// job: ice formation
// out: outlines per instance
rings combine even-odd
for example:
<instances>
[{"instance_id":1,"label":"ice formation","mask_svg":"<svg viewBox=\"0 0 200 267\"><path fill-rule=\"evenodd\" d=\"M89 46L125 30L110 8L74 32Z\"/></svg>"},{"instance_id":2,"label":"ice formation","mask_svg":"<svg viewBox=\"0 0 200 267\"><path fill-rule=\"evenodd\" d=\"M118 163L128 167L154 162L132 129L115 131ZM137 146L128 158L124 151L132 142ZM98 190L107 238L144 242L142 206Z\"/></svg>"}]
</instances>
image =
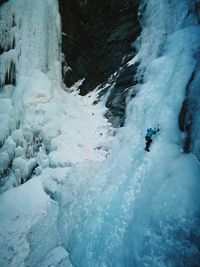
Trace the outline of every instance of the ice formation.
<instances>
[{"instance_id":1,"label":"ice formation","mask_svg":"<svg viewBox=\"0 0 200 267\"><path fill-rule=\"evenodd\" d=\"M99 92L95 91L83 97L79 96L75 87L66 92L63 87L61 73L61 31L57 0L11 0L1 5L0 39L1 43L0 68L1 91L0 96L0 144L0 173L1 177L0 214L0 266L8 267L29 266L33 267L50 266L62 267L73 266L93 267L153 266L157 267L186 266L198 266L200 261L199 211L200 207L199 192L200 181L199 148L199 102L198 98L200 30L196 5L197 1L181 0L167 1L141 0L142 26L143 30L135 45L138 53L128 64L140 63L137 75L144 81L133 88L138 94L128 103L125 126L116 132L103 116L105 112L104 99L97 105L92 105ZM186 96L186 88L190 89L189 98L193 105L193 125L191 153L185 154L182 149L185 136L178 128L178 118L182 104ZM154 141L149 154L144 151L144 137L147 128L155 125L160 122L160 132Z\"/></svg>"}]
</instances>

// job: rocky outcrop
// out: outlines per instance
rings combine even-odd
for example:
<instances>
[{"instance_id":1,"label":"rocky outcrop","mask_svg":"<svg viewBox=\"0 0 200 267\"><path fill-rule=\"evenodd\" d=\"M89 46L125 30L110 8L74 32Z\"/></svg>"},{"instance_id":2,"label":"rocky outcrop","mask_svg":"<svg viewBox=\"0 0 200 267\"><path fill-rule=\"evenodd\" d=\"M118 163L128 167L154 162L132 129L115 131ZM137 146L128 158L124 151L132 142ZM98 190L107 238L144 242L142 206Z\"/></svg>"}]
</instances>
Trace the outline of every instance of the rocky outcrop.
<instances>
[{"instance_id":1,"label":"rocky outcrop","mask_svg":"<svg viewBox=\"0 0 200 267\"><path fill-rule=\"evenodd\" d=\"M108 110L105 115L110 122L111 122L114 127L121 127L124 125L125 117L126 105L129 98L129 100L136 95L136 91L134 90L133 85L137 84L139 82L136 78L135 73L136 75L137 68L139 63L134 63L136 64L128 66L129 65L125 64L118 70L116 74L111 81L111 85L106 88L106 93L109 89L111 91L110 92L106 102L106 106ZM100 95L105 94L104 90Z\"/></svg>"},{"instance_id":2,"label":"rocky outcrop","mask_svg":"<svg viewBox=\"0 0 200 267\"><path fill-rule=\"evenodd\" d=\"M185 137L183 145L183 149L185 153L189 153L190 152L191 140L192 121L191 120L192 117L191 116L189 105L189 100L187 96L183 102L181 110L179 114L179 127L181 131L185 133ZM190 120L189 118L190 116Z\"/></svg>"},{"instance_id":3,"label":"rocky outcrop","mask_svg":"<svg viewBox=\"0 0 200 267\"><path fill-rule=\"evenodd\" d=\"M10 0L0 0L0 5L8 1Z\"/></svg>"},{"instance_id":4,"label":"rocky outcrop","mask_svg":"<svg viewBox=\"0 0 200 267\"><path fill-rule=\"evenodd\" d=\"M200 139L199 126L197 122L199 118L200 106L200 102L198 97L195 97L200 94L200 89L199 85L200 81L200 67L199 63L198 63L192 74L190 79L186 88L186 96L184 101L183 102L181 110L179 116L179 127L181 131L185 133L185 136L183 142L183 149L185 153L193 152L197 157L200 161L200 145L199 141Z\"/></svg>"},{"instance_id":5,"label":"rocky outcrop","mask_svg":"<svg viewBox=\"0 0 200 267\"><path fill-rule=\"evenodd\" d=\"M113 89L106 105L109 108L108 117L117 116L124 116L125 97L127 93L124 90L133 83L135 67L124 67L127 60L134 56L134 49L131 45L138 36L141 30L137 14L139 2L138 0L107 0L103 1L81 0L59 0L60 10L62 21L62 29L63 33L62 48L67 64L63 61L63 78L65 83L69 88L77 79L85 78L80 88L80 94L84 95L102 83L106 82L110 75L117 71L117 78L115 88ZM123 124L123 118L118 120L117 126Z\"/></svg>"}]
</instances>

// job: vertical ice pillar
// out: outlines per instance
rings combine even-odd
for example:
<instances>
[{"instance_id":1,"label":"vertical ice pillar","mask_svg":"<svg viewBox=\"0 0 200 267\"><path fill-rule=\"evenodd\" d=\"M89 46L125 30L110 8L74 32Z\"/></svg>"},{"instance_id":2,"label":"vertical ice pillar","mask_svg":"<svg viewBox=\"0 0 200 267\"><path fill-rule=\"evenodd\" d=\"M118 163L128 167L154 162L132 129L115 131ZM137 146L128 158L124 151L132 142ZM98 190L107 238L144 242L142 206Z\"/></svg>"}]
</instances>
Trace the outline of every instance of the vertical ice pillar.
<instances>
[{"instance_id":1,"label":"vertical ice pillar","mask_svg":"<svg viewBox=\"0 0 200 267\"><path fill-rule=\"evenodd\" d=\"M23 182L31 177L31 173L37 164L31 158L37 158L38 146L35 142L36 139L40 140L40 144L44 142L44 137L39 136L44 126L45 116L48 104L54 99L56 93L61 87L62 80L61 73L61 30L60 17L57 0L10 0L0 5L0 125L1 129L0 138L0 175L1 181L10 180L6 178L13 176L20 184L20 178ZM7 153L8 147L12 146L12 153ZM21 168L19 162L23 162L24 168Z\"/></svg>"},{"instance_id":2,"label":"vertical ice pillar","mask_svg":"<svg viewBox=\"0 0 200 267\"><path fill-rule=\"evenodd\" d=\"M0 49L1 55L0 71L1 83L2 85L9 84L15 84L14 79L14 73L16 73L18 79L22 76L28 76L32 74L34 70L39 70L45 73L51 73L54 79L55 79L55 75L59 75L60 69L60 59L61 51L60 53L61 39L60 16L58 10L58 5L57 1L49 0L41 1L37 0L33 1L27 0L10 0L10 1L1 5L0 10L1 17L0 30L0 41L1 45ZM56 78L61 80L60 76Z\"/></svg>"}]
</instances>

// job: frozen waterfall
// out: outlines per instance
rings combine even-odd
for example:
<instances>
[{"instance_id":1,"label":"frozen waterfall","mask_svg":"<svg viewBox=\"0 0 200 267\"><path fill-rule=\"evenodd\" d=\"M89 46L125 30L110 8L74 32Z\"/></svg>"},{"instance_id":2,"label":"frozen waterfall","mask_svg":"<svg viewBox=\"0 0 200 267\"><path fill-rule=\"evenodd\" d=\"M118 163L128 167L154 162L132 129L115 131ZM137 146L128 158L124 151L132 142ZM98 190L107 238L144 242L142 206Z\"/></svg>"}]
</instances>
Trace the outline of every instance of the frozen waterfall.
<instances>
[{"instance_id":1,"label":"frozen waterfall","mask_svg":"<svg viewBox=\"0 0 200 267\"><path fill-rule=\"evenodd\" d=\"M77 84L72 88L63 90L61 71L61 31L57 0L11 0L1 5L0 39L1 43L0 66L1 89L0 96L1 141L0 156L1 186L0 204L0 267L44 267L48 266L61 267L191 267L200 266L200 209L199 190L200 186L199 89L200 31L198 1L192 0L141 0L140 11L142 33L134 44L138 54L126 64L139 63L137 75L141 82L128 90L136 92L135 97L127 100L127 105L125 126L119 129L114 129L104 116L105 110L105 95L97 105L92 104L98 97L98 89L83 97L78 94ZM178 121L183 102L187 96L191 102L193 123L191 147L191 153L184 153L183 148L186 133L180 131ZM160 129L152 144L150 154L144 151L146 129L159 123Z\"/></svg>"}]
</instances>

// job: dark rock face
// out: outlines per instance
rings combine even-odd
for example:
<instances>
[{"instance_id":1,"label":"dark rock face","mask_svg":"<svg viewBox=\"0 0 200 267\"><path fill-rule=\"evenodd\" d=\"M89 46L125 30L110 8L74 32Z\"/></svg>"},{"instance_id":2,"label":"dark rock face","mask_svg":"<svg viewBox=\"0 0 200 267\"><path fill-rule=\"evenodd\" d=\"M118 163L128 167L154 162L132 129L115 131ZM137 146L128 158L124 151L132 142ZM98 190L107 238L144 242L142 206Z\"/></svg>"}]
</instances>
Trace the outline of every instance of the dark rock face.
<instances>
[{"instance_id":1,"label":"dark rock face","mask_svg":"<svg viewBox=\"0 0 200 267\"><path fill-rule=\"evenodd\" d=\"M0 0L0 5L8 1L10 0Z\"/></svg>"},{"instance_id":2,"label":"dark rock face","mask_svg":"<svg viewBox=\"0 0 200 267\"><path fill-rule=\"evenodd\" d=\"M129 94L130 98L135 97L136 93L132 87L133 85L137 84L138 80L134 78L137 70L138 63L129 66L125 65L121 68L118 71L114 81L114 85L112 85L110 89L110 93L106 103L106 107L108 108L108 113L107 111L106 116L111 123L112 123L114 127L122 127L124 124L125 118L125 114L127 97Z\"/></svg>"},{"instance_id":3,"label":"dark rock face","mask_svg":"<svg viewBox=\"0 0 200 267\"><path fill-rule=\"evenodd\" d=\"M189 100L187 96L183 102L181 110L179 114L179 127L181 131L186 133L185 140L184 139L183 149L185 153L189 153L190 152L191 138L192 126L191 115L189 105ZM189 118L190 116L190 120Z\"/></svg>"},{"instance_id":4,"label":"dark rock face","mask_svg":"<svg viewBox=\"0 0 200 267\"><path fill-rule=\"evenodd\" d=\"M134 56L135 52L131 45L138 36L141 30L137 13L139 5L139 0L95 0L59 0L60 10L62 21L63 34L62 47L68 66L63 63L63 76L64 82L69 88L77 79L86 78L80 88L80 94L84 95L102 83L106 82L109 76L115 72L117 72L113 80L113 84L110 95L106 104L109 110L106 115L113 123L117 127L123 125L125 114L126 101L125 100L128 92L127 88L134 84L134 74L136 71L136 65L128 67L126 63ZM108 86L104 92L110 89Z\"/></svg>"},{"instance_id":5,"label":"dark rock face","mask_svg":"<svg viewBox=\"0 0 200 267\"><path fill-rule=\"evenodd\" d=\"M200 94L200 89L199 85L200 81L200 64L197 64L197 65L193 72L186 88L186 96L184 101L183 102L181 110L179 116L179 127L181 131L185 133L185 137L183 141L183 149L185 153L193 152L199 159L200 152L198 146L195 144L199 142L199 127L196 122L200 107L199 104L199 98L195 97Z\"/></svg>"},{"instance_id":6,"label":"dark rock face","mask_svg":"<svg viewBox=\"0 0 200 267\"><path fill-rule=\"evenodd\" d=\"M118 69L122 62L122 59L128 54L132 52L131 44L136 38L140 31L140 27L137 16L138 2L137 0L108 0L102 1L98 0L94 1L90 0L85 1L81 0L59 0L63 29L63 52L66 57L66 61L72 69L65 74L64 81L68 87L71 85L77 80L84 77L86 78L81 88L81 94L83 95L94 89L98 85L103 82L113 73Z\"/></svg>"}]
</instances>

